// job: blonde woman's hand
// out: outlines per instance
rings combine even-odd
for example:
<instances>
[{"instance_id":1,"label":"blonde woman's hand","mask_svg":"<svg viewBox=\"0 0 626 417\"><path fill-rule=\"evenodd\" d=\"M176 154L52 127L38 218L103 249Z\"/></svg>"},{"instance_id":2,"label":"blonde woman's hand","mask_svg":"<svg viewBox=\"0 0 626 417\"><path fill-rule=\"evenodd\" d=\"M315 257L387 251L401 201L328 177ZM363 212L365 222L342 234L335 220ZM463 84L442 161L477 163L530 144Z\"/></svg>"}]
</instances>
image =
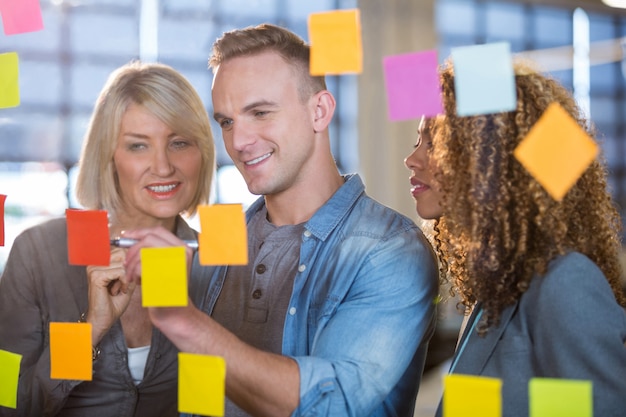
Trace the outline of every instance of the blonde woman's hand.
<instances>
[{"instance_id":1,"label":"blonde woman's hand","mask_svg":"<svg viewBox=\"0 0 626 417\"><path fill-rule=\"evenodd\" d=\"M88 284L88 297L89 305L86 320L92 324L92 342L94 346L98 344L114 323L126 310L136 286L135 282L128 282L124 265L126 257L126 249L120 248L113 248L111 252L111 258L109 266L87 266Z\"/></svg>"}]
</instances>

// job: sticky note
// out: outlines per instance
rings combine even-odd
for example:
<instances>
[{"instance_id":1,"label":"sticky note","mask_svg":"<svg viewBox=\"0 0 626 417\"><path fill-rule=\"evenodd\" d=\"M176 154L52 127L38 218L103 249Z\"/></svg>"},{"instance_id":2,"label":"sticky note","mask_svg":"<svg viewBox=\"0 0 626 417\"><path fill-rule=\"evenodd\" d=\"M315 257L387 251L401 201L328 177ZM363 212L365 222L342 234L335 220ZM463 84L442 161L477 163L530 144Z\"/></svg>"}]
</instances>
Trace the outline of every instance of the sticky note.
<instances>
[{"instance_id":1,"label":"sticky note","mask_svg":"<svg viewBox=\"0 0 626 417\"><path fill-rule=\"evenodd\" d=\"M599 151L598 146L566 111L557 103L551 103L546 110L513 152L515 157L555 200L560 201L596 157Z\"/></svg>"},{"instance_id":2,"label":"sticky note","mask_svg":"<svg viewBox=\"0 0 626 417\"><path fill-rule=\"evenodd\" d=\"M17 403L17 395L20 366L22 355L6 351L0 349L0 406L16 409Z\"/></svg>"},{"instance_id":3,"label":"sticky note","mask_svg":"<svg viewBox=\"0 0 626 417\"><path fill-rule=\"evenodd\" d=\"M199 206L198 211L200 220L199 249L199 262L203 265L244 265L248 263L247 231L244 212L241 204L217 204Z\"/></svg>"},{"instance_id":4,"label":"sticky note","mask_svg":"<svg viewBox=\"0 0 626 417\"><path fill-rule=\"evenodd\" d=\"M499 378L494 378L455 374L449 374L444 377L443 408L443 417L500 417L502 412L501 390L502 382Z\"/></svg>"},{"instance_id":5,"label":"sticky note","mask_svg":"<svg viewBox=\"0 0 626 417\"><path fill-rule=\"evenodd\" d=\"M443 113L443 108L438 71L438 59L436 50L427 51L383 57L384 78L388 104L388 115L390 120L396 121L401 120L418 119L423 116L430 117Z\"/></svg>"},{"instance_id":6,"label":"sticky note","mask_svg":"<svg viewBox=\"0 0 626 417\"><path fill-rule=\"evenodd\" d=\"M503 112L515 110L517 98L510 46L507 42L451 48L451 54L455 75L454 79L457 115L464 116Z\"/></svg>"},{"instance_id":7,"label":"sticky note","mask_svg":"<svg viewBox=\"0 0 626 417\"><path fill-rule=\"evenodd\" d=\"M66 213L68 240L68 245L69 263L73 265L93 265L108 266L110 263L110 243L107 212L103 210L87 210L67 209Z\"/></svg>"},{"instance_id":8,"label":"sticky note","mask_svg":"<svg viewBox=\"0 0 626 417\"><path fill-rule=\"evenodd\" d=\"M573 380L542 378L532 378L529 382L529 417L593 417L593 405L592 382L583 380Z\"/></svg>"},{"instance_id":9,"label":"sticky note","mask_svg":"<svg viewBox=\"0 0 626 417\"><path fill-rule=\"evenodd\" d=\"M184 246L176 247L142 248L140 253L141 259L141 271L142 305L145 307L159 307L186 306L188 303L188 291L186 257L186 250Z\"/></svg>"},{"instance_id":10,"label":"sticky note","mask_svg":"<svg viewBox=\"0 0 626 417\"><path fill-rule=\"evenodd\" d=\"M179 369L178 384L178 412L210 416L224 416L226 364L223 358L215 356L203 355L180 352L178 356Z\"/></svg>"},{"instance_id":11,"label":"sticky note","mask_svg":"<svg viewBox=\"0 0 626 417\"><path fill-rule=\"evenodd\" d=\"M92 328L90 323L78 323L50 322L50 331L51 379L92 380L92 344L91 342Z\"/></svg>"},{"instance_id":12,"label":"sticky note","mask_svg":"<svg viewBox=\"0 0 626 417\"><path fill-rule=\"evenodd\" d=\"M2 18L5 35L11 35L28 32L38 31L43 29L43 22L40 4L39 0L0 0L0 12Z\"/></svg>"},{"instance_id":13,"label":"sticky note","mask_svg":"<svg viewBox=\"0 0 626 417\"><path fill-rule=\"evenodd\" d=\"M6 108L15 107L20 104L19 81L19 62L17 52L6 53L0 54L0 108Z\"/></svg>"},{"instance_id":14,"label":"sticky note","mask_svg":"<svg viewBox=\"0 0 626 417\"><path fill-rule=\"evenodd\" d=\"M362 73L363 59L360 14L358 9L346 9L327 12L313 13L309 15L308 26L310 45L310 75L318 75L352 73Z\"/></svg>"},{"instance_id":15,"label":"sticky note","mask_svg":"<svg viewBox=\"0 0 626 417\"><path fill-rule=\"evenodd\" d=\"M0 194L0 246L4 246L5 244L5 225L4 227L5 217L4 209L6 198L8 196L5 195Z\"/></svg>"}]
</instances>

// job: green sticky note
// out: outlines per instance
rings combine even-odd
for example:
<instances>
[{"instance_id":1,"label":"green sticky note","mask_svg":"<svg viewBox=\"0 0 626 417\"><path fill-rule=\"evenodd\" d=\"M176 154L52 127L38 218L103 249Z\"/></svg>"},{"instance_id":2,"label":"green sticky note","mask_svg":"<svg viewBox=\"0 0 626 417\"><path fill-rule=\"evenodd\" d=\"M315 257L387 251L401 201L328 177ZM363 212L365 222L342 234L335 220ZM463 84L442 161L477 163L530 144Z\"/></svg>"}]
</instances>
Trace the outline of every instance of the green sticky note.
<instances>
[{"instance_id":1,"label":"green sticky note","mask_svg":"<svg viewBox=\"0 0 626 417\"><path fill-rule=\"evenodd\" d=\"M16 52L5 53L0 54L0 108L16 107L20 104L19 83L19 75L18 56Z\"/></svg>"},{"instance_id":2,"label":"green sticky note","mask_svg":"<svg viewBox=\"0 0 626 417\"><path fill-rule=\"evenodd\" d=\"M186 254L185 247L179 247L141 248L141 262L142 274L141 278L142 298L142 305L145 307L163 307L186 306L188 302L186 255Z\"/></svg>"},{"instance_id":3,"label":"green sticky note","mask_svg":"<svg viewBox=\"0 0 626 417\"><path fill-rule=\"evenodd\" d=\"M593 417L593 410L592 382L584 380L575 380L544 378L532 378L529 382L529 417Z\"/></svg>"},{"instance_id":4,"label":"green sticky note","mask_svg":"<svg viewBox=\"0 0 626 417\"><path fill-rule=\"evenodd\" d=\"M226 361L221 357L180 352L178 355L179 365L178 396L178 406L179 412L210 416L224 416Z\"/></svg>"},{"instance_id":5,"label":"green sticky note","mask_svg":"<svg viewBox=\"0 0 626 417\"><path fill-rule=\"evenodd\" d=\"M502 380L495 378L455 374L451 374L444 377L443 407L443 417L500 417L502 408L501 401L501 392Z\"/></svg>"},{"instance_id":6,"label":"green sticky note","mask_svg":"<svg viewBox=\"0 0 626 417\"><path fill-rule=\"evenodd\" d=\"M20 365L22 355L17 354L0 349L0 406L16 409L18 384Z\"/></svg>"}]
</instances>

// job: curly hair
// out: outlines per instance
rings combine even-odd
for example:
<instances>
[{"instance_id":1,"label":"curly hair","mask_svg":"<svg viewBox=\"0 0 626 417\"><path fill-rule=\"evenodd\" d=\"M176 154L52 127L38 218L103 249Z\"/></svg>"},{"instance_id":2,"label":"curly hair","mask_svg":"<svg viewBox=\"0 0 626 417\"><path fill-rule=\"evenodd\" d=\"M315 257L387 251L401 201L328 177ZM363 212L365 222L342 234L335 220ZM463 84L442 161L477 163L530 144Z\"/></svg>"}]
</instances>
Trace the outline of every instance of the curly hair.
<instances>
[{"instance_id":1,"label":"curly hair","mask_svg":"<svg viewBox=\"0 0 626 417\"><path fill-rule=\"evenodd\" d=\"M514 66L517 98L515 111L464 117L456 115L453 65L447 60L439 69L446 117L439 118L432 126L434 130L431 154L436 166L435 177L443 192L441 204L445 215L434 225L435 245L445 276L444 281L451 281L451 295L458 294L463 305L470 306L482 302L483 317L479 326L481 333L498 324L503 309L520 298L535 275L544 275L551 260L569 251L578 251L596 263L605 275L619 304L626 307L626 298L621 287L621 273L619 261L621 224L618 212L607 189L607 174L604 161L597 157L561 201L554 200L513 156L514 150L541 116L548 105L556 101L594 140L596 135L590 123L586 120L569 91L553 79L533 69L527 62L516 62Z\"/></svg>"}]
</instances>

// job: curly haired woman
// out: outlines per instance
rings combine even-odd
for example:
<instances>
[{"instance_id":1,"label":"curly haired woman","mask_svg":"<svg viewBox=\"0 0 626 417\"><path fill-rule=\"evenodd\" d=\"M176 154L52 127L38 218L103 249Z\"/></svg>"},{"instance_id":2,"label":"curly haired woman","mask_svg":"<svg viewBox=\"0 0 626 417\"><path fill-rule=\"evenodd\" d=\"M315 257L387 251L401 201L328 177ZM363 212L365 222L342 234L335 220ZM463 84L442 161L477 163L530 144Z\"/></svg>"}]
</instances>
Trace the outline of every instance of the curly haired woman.
<instances>
[{"instance_id":1,"label":"curly haired woman","mask_svg":"<svg viewBox=\"0 0 626 417\"><path fill-rule=\"evenodd\" d=\"M418 214L424 219L435 219L434 237L443 275L469 313L450 368L451 373L496 377L502 380L502 410L504 416L529 416L528 381L534 377L592 380L594 416L623 416L626 409L626 299L621 286L619 261L621 221L607 189L606 166L596 158L561 201L555 201L513 156L513 152L550 103L557 102L594 139L595 134L570 93L556 81L521 63L515 63L517 105L514 111L460 118L456 113L453 66L449 60L440 69L445 115L421 122L415 149L404 161L411 172L412 191Z\"/></svg>"}]
</instances>

